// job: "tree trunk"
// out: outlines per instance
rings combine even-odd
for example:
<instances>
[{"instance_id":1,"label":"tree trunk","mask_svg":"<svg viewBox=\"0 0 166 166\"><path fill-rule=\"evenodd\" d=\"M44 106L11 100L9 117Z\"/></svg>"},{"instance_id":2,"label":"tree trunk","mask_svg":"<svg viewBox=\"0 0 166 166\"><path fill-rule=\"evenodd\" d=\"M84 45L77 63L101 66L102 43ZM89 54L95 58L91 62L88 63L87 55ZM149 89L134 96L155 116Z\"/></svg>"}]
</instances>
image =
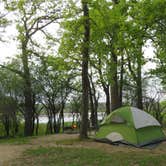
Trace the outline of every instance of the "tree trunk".
<instances>
[{"instance_id":1,"label":"tree trunk","mask_svg":"<svg viewBox=\"0 0 166 166\"><path fill-rule=\"evenodd\" d=\"M5 115L3 118L4 123L3 121L5 128L6 136L9 137L10 133L10 124L9 115Z\"/></svg>"},{"instance_id":2,"label":"tree trunk","mask_svg":"<svg viewBox=\"0 0 166 166\"><path fill-rule=\"evenodd\" d=\"M119 87L120 85L119 90L119 101L120 99L119 103L120 101L120 106L122 106L123 100L123 81L124 67L124 59L123 54L121 58L121 63L120 76L120 83Z\"/></svg>"},{"instance_id":3,"label":"tree trunk","mask_svg":"<svg viewBox=\"0 0 166 166\"><path fill-rule=\"evenodd\" d=\"M89 89L90 93L91 108L91 114L92 128L93 126L95 130L98 130L98 112L97 114L98 106L98 97L96 97L96 91L95 86L92 79L92 76L89 76L90 80L90 86L89 84L90 91Z\"/></svg>"},{"instance_id":4,"label":"tree trunk","mask_svg":"<svg viewBox=\"0 0 166 166\"><path fill-rule=\"evenodd\" d=\"M136 79L137 86L136 90L137 96L137 107L141 109L143 109L142 96L142 76L141 75L142 71L141 73L142 63L142 56L140 55L138 55L137 64L138 64L137 71L137 81Z\"/></svg>"},{"instance_id":5,"label":"tree trunk","mask_svg":"<svg viewBox=\"0 0 166 166\"><path fill-rule=\"evenodd\" d=\"M117 61L117 57L115 53L114 52L113 50L112 55L111 61L112 63L112 68L111 73L112 71L112 76L111 91L111 111L113 111L118 108L120 107L119 91L118 81L117 72L117 64L118 66Z\"/></svg>"},{"instance_id":6,"label":"tree trunk","mask_svg":"<svg viewBox=\"0 0 166 166\"><path fill-rule=\"evenodd\" d=\"M28 52L26 46L27 48L27 42L23 42L22 45L22 60L23 66L24 78L23 76L24 82L24 89L25 105L25 120L24 135L27 136L32 136L33 134L33 104L32 89L30 73L28 63Z\"/></svg>"},{"instance_id":7,"label":"tree trunk","mask_svg":"<svg viewBox=\"0 0 166 166\"><path fill-rule=\"evenodd\" d=\"M82 0L82 4L84 19L84 36L82 48L82 112L80 134L80 138L86 138L89 136L87 135L88 129L88 109L89 105L88 100L88 68L89 50L90 32L90 26L89 15L89 11L88 4L86 0Z\"/></svg>"},{"instance_id":8,"label":"tree trunk","mask_svg":"<svg viewBox=\"0 0 166 166\"><path fill-rule=\"evenodd\" d=\"M90 78L89 85L89 93L90 101L91 115L90 119L91 121L92 127L95 129L97 129L98 124L96 123L98 123L97 116L97 111L98 103L96 98L95 89L92 89L95 87L91 84L93 84L92 80Z\"/></svg>"},{"instance_id":9,"label":"tree trunk","mask_svg":"<svg viewBox=\"0 0 166 166\"><path fill-rule=\"evenodd\" d=\"M115 52L114 43L114 41L118 40L117 35L118 31L116 29L113 35L114 36L115 36L113 40L111 42L111 66L112 64L111 69L112 78L111 87L111 111L113 111L121 106L120 94L118 82L118 78L117 74L118 68L118 63L117 56ZM119 0L113 0L114 5L117 5L119 2Z\"/></svg>"},{"instance_id":10,"label":"tree trunk","mask_svg":"<svg viewBox=\"0 0 166 166\"><path fill-rule=\"evenodd\" d=\"M47 112L48 121L46 130L46 134L53 134L53 121L52 123L53 118L51 110L46 108Z\"/></svg>"},{"instance_id":11,"label":"tree trunk","mask_svg":"<svg viewBox=\"0 0 166 166\"><path fill-rule=\"evenodd\" d=\"M104 90L106 97L106 114L109 115L111 111L111 107L110 98L110 88L108 84L105 88L104 86Z\"/></svg>"},{"instance_id":12,"label":"tree trunk","mask_svg":"<svg viewBox=\"0 0 166 166\"><path fill-rule=\"evenodd\" d=\"M36 118L36 135L38 135L39 127L39 115L37 115Z\"/></svg>"},{"instance_id":13,"label":"tree trunk","mask_svg":"<svg viewBox=\"0 0 166 166\"><path fill-rule=\"evenodd\" d=\"M64 132L64 112L65 102L62 102L61 105L60 116L60 120L61 122L60 121L62 128L62 132Z\"/></svg>"},{"instance_id":14,"label":"tree trunk","mask_svg":"<svg viewBox=\"0 0 166 166\"><path fill-rule=\"evenodd\" d=\"M32 136L33 134L33 114L31 104L31 98L30 96L32 95L25 93L28 91L24 92L25 100L25 122L24 135L27 136Z\"/></svg>"}]
</instances>

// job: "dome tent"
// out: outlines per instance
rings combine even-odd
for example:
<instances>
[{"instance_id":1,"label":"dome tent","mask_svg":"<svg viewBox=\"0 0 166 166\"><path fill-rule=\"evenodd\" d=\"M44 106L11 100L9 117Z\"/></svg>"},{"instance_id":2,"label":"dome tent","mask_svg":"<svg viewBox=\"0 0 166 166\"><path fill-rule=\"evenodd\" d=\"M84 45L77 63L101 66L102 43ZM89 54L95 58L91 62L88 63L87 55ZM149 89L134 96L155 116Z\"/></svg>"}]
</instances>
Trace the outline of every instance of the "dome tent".
<instances>
[{"instance_id":1,"label":"dome tent","mask_svg":"<svg viewBox=\"0 0 166 166\"><path fill-rule=\"evenodd\" d=\"M109 114L104 120L101 125L101 127L99 131L96 135L96 139L99 141L110 142L116 143L114 142L121 142L127 144L133 145L137 147L145 146L146 145L164 140L166 138L161 128L161 126L159 122L153 117L149 114L137 108L133 107L122 107L118 109Z\"/></svg>"}]
</instances>

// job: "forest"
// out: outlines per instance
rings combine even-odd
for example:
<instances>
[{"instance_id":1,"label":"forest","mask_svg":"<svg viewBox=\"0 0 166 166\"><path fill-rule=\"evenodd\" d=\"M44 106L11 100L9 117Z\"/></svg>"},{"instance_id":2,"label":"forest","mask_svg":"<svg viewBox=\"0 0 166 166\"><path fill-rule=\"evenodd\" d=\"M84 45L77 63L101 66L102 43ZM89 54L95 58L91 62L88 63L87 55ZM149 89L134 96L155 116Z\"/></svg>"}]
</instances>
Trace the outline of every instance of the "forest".
<instances>
[{"instance_id":1,"label":"forest","mask_svg":"<svg viewBox=\"0 0 166 166\"><path fill-rule=\"evenodd\" d=\"M152 115L162 124L166 125L166 100L164 100L166 83L166 0L55 0L37 0L33 1L27 0L0 0L0 45L4 46L5 43L16 46L17 53L11 52L9 46L9 51L12 56L0 63L0 137L12 137L18 135L20 128L23 128L22 135L27 136L38 135L39 121L39 117L43 114L48 117L45 133L50 134L63 132L65 127L64 114L67 111L73 114L79 114L81 118L78 125L80 129L80 138L87 138L88 134L89 122L94 130L99 129L98 114L99 106L102 106L102 110L106 115L118 108L125 105L132 106L145 110ZM8 29L13 31L12 35L8 36ZM2 51L0 57L5 56Z\"/></svg>"}]
</instances>

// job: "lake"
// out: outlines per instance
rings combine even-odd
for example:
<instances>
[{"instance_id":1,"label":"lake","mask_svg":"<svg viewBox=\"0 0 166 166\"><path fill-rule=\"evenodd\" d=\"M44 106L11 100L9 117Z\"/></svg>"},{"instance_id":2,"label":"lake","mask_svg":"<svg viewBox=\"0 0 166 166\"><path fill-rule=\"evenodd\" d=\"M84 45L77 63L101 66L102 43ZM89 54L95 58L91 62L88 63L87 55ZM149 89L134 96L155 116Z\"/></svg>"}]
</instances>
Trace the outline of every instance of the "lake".
<instances>
[{"instance_id":1,"label":"lake","mask_svg":"<svg viewBox=\"0 0 166 166\"><path fill-rule=\"evenodd\" d=\"M67 122L72 122L73 121L73 117L71 113L64 113L64 121ZM40 116L39 117L39 123L47 123L48 121L48 117L46 115L42 115ZM102 120L104 116L104 112L99 112L98 115L98 120ZM89 116L90 118L90 114L89 112Z\"/></svg>"}]
</instances>

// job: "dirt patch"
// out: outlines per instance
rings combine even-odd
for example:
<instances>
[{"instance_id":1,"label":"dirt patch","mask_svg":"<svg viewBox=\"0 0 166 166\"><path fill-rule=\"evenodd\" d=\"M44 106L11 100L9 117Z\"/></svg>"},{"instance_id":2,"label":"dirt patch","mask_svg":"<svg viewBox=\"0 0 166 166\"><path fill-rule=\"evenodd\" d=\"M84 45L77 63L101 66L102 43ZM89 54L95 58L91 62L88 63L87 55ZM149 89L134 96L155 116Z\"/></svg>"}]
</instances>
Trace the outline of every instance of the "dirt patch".
<instances>
[{"instance_id":1,"label":"dirt patch","mask_svg":"<svg viewBox=\"0 0 166 166\"><path fill-rule=\"evenodd\" d=\"M31 140L30 144L31 143L33 145L43 146L48 145L56 145L56 141L63 140L74 139L78 138L79 135L77 134L57 134L55 135L44 136Z\"/></svg>"},{"instance_id":2,"label":"dirt patch","mask_svg":"<svg viewBox=\"0 0 166 166\"><path fill-rule=\"evenodd\" d=\"M28 146L24 145L19 146L21 145L0 145L0 166L6 166L8 165L8 161L12 160L18 157L22 154L24 150L28 148Z\"/></svg>"}]
</instances>

